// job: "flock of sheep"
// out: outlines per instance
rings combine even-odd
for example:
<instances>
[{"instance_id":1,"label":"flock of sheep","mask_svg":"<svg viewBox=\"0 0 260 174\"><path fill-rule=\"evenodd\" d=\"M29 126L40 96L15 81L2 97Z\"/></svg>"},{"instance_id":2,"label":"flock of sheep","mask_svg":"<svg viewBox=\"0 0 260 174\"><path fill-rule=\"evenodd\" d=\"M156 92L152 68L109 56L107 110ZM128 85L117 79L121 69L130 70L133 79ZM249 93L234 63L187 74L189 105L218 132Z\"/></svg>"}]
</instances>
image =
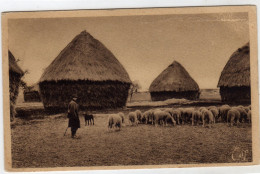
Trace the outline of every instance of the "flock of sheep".
<instances>
[{"instance_id":1,"label":"flock of sheep","mask_svg":"<svg viewBox=\"0 0 260 174\"><path fill-rule=\"evenodd\" d=\"M223 105L218 107L214 106L195 108L166 108L158 109L160 108L152 109L148 110L142 113L139 109L133 112L129 112L127 116L126 116L121 112L117 114L110 114L108 120L108 129L116 128L121 129L122 125L127 117L131 125L146 124L151 124L156 126L163 125L167 126L169 124L174 125L172 126L178 125L189 124L194 125L198 125L202 123L203 128L207 123L210 127L217 122L225 122L232 127L234 123L238 124L244 122L251 123L251 106L243 106L241 105L232 107L228 105Z\"/></svg>"}]
</instances>

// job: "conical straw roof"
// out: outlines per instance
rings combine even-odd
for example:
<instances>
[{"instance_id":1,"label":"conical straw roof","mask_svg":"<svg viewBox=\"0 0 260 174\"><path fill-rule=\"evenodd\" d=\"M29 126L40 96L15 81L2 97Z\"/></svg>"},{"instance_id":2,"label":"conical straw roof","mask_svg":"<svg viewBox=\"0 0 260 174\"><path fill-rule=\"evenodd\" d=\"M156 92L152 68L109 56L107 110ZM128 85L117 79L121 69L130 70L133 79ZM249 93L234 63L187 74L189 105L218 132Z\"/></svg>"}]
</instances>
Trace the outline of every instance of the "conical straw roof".
<instances>
[{"instance_id":1,"label":"conical straw roof","mask_svg":"<svg viewBox=\"0 0 260 174\"><path fill-rule=\"evenodd\" d=\"M229 60L225 66L222 72L218 83L218 87L222 86L227 87L233 87L246 86L250 86L250 46L248 42L247 44L235 51L231 56Z\"/></svg>"},{"instance_id":2,"label":"conical straw roof","mask_svg":"<svg viewBox=\"0 0 260 174\"><path fill-rule=\"evenodd\" d=\"M12 53L10 52L12 51L8 51L9 63L9 70L14 72L20 75L23 75L24 73L21 68L17 65L16 60Z\"/></svg>"},{"instance_id":3,"label":"conical straw roof","mask_svg":"<svg viewBox=\"0 0 260 174\"><path fill-rule=\"evenodd\" d=\"M83 31L72 40L60 53L55 59L46 69L42 75L39 82L48 81L70 80L71 81L83 80L96 81L118 81L127 83L131 83L130 79L128 74L124 68L111 52L99 41L94 38L88 33L85 31Z\"/></svg>"},{"instance_id":4,"label":"conical straw roof","mask_svg":"<svg viewBox=\"0 0 260 174\"><path fill-rule=\"evenodd\" d=\"M152 92L172 91L176 92L191 91L197 91L199 90L199 86L198 85L192 78L182 65L176 61L175 61L170 65L154 80L150 86L149 91Z\"/></svg>"}]
</instances>

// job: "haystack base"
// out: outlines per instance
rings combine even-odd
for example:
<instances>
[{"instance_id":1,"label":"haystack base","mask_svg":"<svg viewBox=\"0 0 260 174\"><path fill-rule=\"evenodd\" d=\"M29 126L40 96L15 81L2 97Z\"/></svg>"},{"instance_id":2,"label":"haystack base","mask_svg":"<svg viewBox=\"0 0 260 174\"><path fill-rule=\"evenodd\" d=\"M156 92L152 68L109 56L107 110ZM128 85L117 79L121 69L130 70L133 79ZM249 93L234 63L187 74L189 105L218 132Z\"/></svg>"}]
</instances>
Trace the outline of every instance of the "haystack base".
<instances>
[{"instance_id":1,"label":"haystack base","mask_svg":"<svg viewBox=\"0 0 260 174\"><path fill-rule=\"evenodd\" d=\"M220 93L222 101L222 102L231 103L251 103L251 91L250 87L246 86L243 86L239 87L220 87Z\"/></svg>"},{"instance_id":2,"label":"haystack base","mask_svg":"<svg viewBox=\"0 0 260 174\"><path fill-rule=\"evenodd\" d=\"M81 109L92 109L90 110L96 109L119 108L125 106L128 96L128 92L130 85L129 83L124 83L116 81L106 81L102 82L86 81L67 81L63 80L58 82L52 81L44 81L39 84L41 98L43 102L45 109L50 111L61 110L67 109L68 105L71 100L73 95L78 95L78 102Z\"/></svg>"},{"instance_id":3,"label":"haystack base","mask_svg":"<svg viewBox=\"0 0 260 174\"><path fill-rule=\"evenodd\" d=\"M32 91L28 92L24 92L24 101L27 102L40 102L41 100L40 95L38 91Z\"/></svg>"},{"instance_id":4,"label":"haystack base","mask_svg":"<svg viewBox=\"0 0 260 174\"><path fill-rule=\"evenodd\" d=\"M14 118L16 114L15 109L16 100L19 92L19 87L21 80L21 75L12 71L9 71L9 84L10 100L10 117L12 121L13 119Z\"/></svg>"},{"instance_id":5,"label":"haystack base","mask_svg":"<svg viewBox=\"0 0 260 174\"><path fill-rule=\"evenodd\" d=\"M199 91L191 91L179 92L175 92L171 91L169 92L166 91L162 92L151 92L151 97L152 101L163 101L169 99L175 98L180 99L182 98L191 100L195 100L199 99L199 95L200 95Z\"/></svg>"}]
</instances>

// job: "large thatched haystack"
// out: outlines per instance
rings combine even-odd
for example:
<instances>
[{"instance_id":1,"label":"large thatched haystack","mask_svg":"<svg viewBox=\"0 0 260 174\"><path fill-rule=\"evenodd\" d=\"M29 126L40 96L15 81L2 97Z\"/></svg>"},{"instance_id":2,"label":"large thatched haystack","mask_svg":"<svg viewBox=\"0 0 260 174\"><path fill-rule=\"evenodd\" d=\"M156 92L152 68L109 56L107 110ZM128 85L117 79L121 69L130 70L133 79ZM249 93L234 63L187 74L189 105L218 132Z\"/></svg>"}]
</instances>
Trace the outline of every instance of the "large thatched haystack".
<instances>
[{"instance_id":1,"label":"large thatched haystack","mask_svg":"<svg viewBox=\"0 0 260 174\"><path fill-rule=\"evenodd\" d=\"M111 52L99 41L94 38L84 30L72 40L60 53L55 59L46 69L42 75L39 83L41 98L46 109L54 109L54 110L67 108L68 104L71 99L72 95L77 95L79 98L79 103L81 107L91 109L124 107L128 96L128 92L131 82L128 74L124 68Z\"/></svg>"},{"instance_id":2,"label":"large thatched haystack","mask_svg":"<svg viewBox=\"0 0 260 174\"><path fill-rule=\"evenodd\" d=\"M151 93L151 97L153 101L166 100L166 99L175 98L183 98L190 99L194 100L199 98L199 87L198 85L192 78L182 65L176 61L175 61L170 65L154 80L150 86L149 91Z\"/></svg>"},{"instance_id":3,"label":"large thatched haystack","mask_svg":"<svg viewBox=\"0 0 260 174\"><path fill-rule=\"evenodd\" d=\"M16 112L15 111L15 107L16 101L19 91L19 86L21 82L21 79L24 74L24 73L18 65L17 66L16 60L12 53L9 51L8 50L9 64L9 83L10 101L10 113L11 121L15 116Z\"/></svg>"},{"instance_id":4,"label":"large thatched haystack","mask_svg":"<svg viewBox=\"0 0 260 174\"><path fill-rule=\"evenodd\" d=\"M32 84L34 85L28 87L25 89L23 95L24 93L24 101L27 102L40 102L41 100L39 92L39 86L36 82L36 84Z\"/></svg>"},{"instance_id":5,"label":"large thatched haystack","mask_svg":"<svg viewBox=\"0 0 260 174\"><path fill-rule=\"evenodd\" d=\"M231 56L229 60L225 66L222 72L217 86L220 87L220 94L223 102L250 102L251 100L250 83L250 46L248 42L247 44L235 51Z\"/></svg>"}]
</instances>

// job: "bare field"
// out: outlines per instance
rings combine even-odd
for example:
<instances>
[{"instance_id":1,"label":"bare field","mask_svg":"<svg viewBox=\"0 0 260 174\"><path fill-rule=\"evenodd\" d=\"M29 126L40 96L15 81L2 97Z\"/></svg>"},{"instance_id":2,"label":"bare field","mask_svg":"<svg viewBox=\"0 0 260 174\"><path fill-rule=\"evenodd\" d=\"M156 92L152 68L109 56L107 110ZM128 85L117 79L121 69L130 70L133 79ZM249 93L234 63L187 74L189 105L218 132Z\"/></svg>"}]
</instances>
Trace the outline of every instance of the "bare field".
<instances>
[{"instance_id":1,"label":"bare field","mask_svg":"<svg viewBox=\"0 0 260 174\"><path fill-rule=\"evenodd\" d=\"M70 139L70 130L68 130L66 136L63 135L69 121L63 116L27 121L23 120L22 123L17 124L11 129L12 139L12 164L14 168L55 167L94 166L142 165L175 164L208 163L252 162L252 149L251 124L243 123L238 127L229 127L223 123L217 123L211 128L204 128L200 126L183 125L181 126L170 126L166 127L160 126L146 125L130 126L127 121L120 131L107 131L107 114L95 114L95 126L85 126L83 117L80 118L81 122L81 127L78 131L79 139ZM245 152L243 158L236 158L236 147Z\"/></svg>"}]
</instances>

